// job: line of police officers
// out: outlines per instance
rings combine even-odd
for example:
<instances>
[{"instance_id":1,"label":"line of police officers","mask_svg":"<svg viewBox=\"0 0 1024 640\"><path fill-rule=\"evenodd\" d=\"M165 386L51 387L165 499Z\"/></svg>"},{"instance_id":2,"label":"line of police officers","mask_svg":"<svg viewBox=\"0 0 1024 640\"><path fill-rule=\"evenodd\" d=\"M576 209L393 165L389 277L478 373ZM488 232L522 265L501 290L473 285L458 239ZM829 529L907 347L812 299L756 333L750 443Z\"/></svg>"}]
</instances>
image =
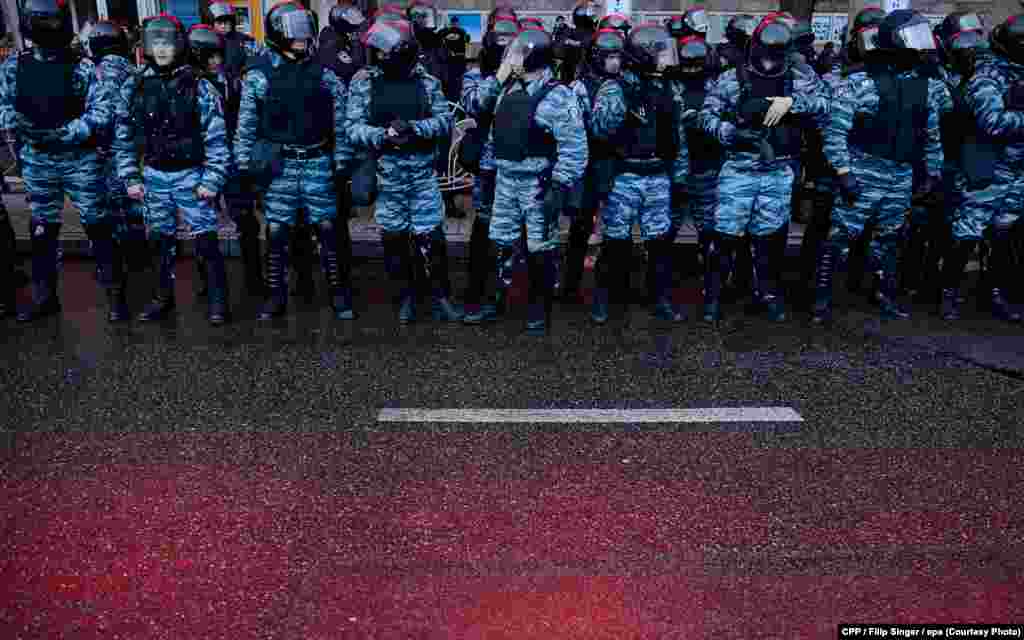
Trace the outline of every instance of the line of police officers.
<instances>
[{"instance_id":1,"label":"line of police officers","mask_svg":"<svg viewBox=\"0 0 1024 640\"><path fill-rule=\"evenodd\" d=\"M375 202L389 275L396 284L400 322L416 319L417 281L429 281L434 319L474 324L496 319L506 310L512 271L525 259L529 280L528 333L545 332L559 282L567 300L577 299L588 237L598 214L604 228L591 316L599 325L628 300L633 225L639 225L649 258L648 282L654 317L674 323L685 318L672 301L675 236L688 216L696 225L704 268L704 320L720 320L723 282L749 271L755 298L776 322L787 318L780 273L796 185L804 171L820 185L803 250L814 323L829 321L836 259L867 237L870 270L878 275L873 298L886 318L909 317L899 302L899 247L904 246L903 274L931 268L941 286L941 314L956 319L963 270L987 233L986 296L996 317L1019 322L1021 313L1006 299L1014 267L1011 232L1024 205L1024 18L1009 18L986 38L973 14L953 13L935 30L916 12L867 9L858 14L841 58L823 78L814 69L811 25L783 13L731 19L723 45L709 47L707 15L696 7L664 25L632 25L623 15L598 18L598 5L582 0L573 11L573 27L558 40L505 5L490 12L478 68L468 70L461 82L461 106L477 122L464 141L460 161L476 173L466 309L453 304L438 182L438 148L447 149L453 122L443 90L453 83L429 72L438 12L428 0L416 0L406 11L386 5L368 24L354 7L339 5L330 10L331 35L318 56L316 16L294 1L279 2L266 14L267 49L235 31L230 4L211 5L212 26L198 25L188 30L166 13L142 23L143 71L133 72L123 31L101 22L88 38L92 61L72 55L70 13L59 0L28 0L22 5L21 30L35 46L0 66L0 128L15 132L32 212L32 304L16 313L22 322L59 312L57 242L65 192L78 208L94 251L112 322L126 320L125 273L152 256L157 277L153 300L137 318L154 321L174 309L175 219L180 208L203 260L211 324L228 321L227 280L216 231L221 195L239 229L250 294L266 289L261 320L286 313L290 257L313 254L303 224L314 230L335 317L353 319L347 215L352 202ZM0 269L0 311L13 314L10 259ZM265 267L261 270L255 205L259 193L268 230ZM573 218L563 270L558 241L560 215ZM922 288L911 276L903 288Z\"/></svg>"}]
</instances>

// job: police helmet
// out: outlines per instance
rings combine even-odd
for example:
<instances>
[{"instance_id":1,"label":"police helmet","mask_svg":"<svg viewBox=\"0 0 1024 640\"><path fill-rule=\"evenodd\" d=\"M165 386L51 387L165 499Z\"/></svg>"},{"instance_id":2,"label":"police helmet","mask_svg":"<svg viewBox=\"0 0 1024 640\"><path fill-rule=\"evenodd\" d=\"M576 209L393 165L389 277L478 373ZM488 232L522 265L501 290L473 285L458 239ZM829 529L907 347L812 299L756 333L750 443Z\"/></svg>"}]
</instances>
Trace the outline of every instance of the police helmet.
<instances>
[{"instance_id":1,"label":"police helmet","mask_svg":"<svg viewBox=\"0 0 1024 640\"><path fill-rule=\"evenodd\" d=\"M427 31L432 32L438 28L439 24L439 19L437 10L431 0L413 0L407 10L407 18L417 32L423 32Z\"/></svg>"},{"instance_id":2,"label":"police helmet","mask_svg":"<svg viewBox=\"0 0 1024 640\"><path fill-rule=\"evenodd\" d=\"M922 52L936 50L935 38L928 20L917 12L910 10L896 10L886 16L879 27L878 38L879 47L883 50L891 52L906 51Z\"/></svg>"},{"instance_id":3,"label":"police helmet","mask_svg":"<svg viewBox=\"0 0 1024 640\"><path fill-rule=\"evenodd\" d=\"M553 41L551 35L542 30L524 28L506 48L504 58L514 68L520 68L524 74L550 67L554 60Z\"/></svg>"},{"instance_id":4,"label":"police helmet","mask_svg":"<svg viewBox=\"0 0 1024 640\"><path fill-rule=\"evenodd\" d=\"M594 72L603 77L615 77L621 72L623 65L626 38L620 29L612 28L602 28L595 34L589 51Z\"/></svg>"},{"instance_id":5,"label":"police helmet","mask_svg":"<svg viewBox=\"0 0 1024 640\"><path fill-rule=\"evenodd\" d=\"M676 42L664 26L652 23L640 25L631 31L627 40L626 48L630 63L637 72L644 74L655 74L664 72L678 65L678 54Z\"/></svg>"},{"instance_id":6,"label":"police helmet","mask_svg":"<svg viewBox=\"0 0 1024 640\"><path fill-rule=\"evenodd\" d=\"M861 29L871 26L880 26L887 14L884 10L876 6L868 6L859 11L855 17L851 26L851 31L855 32Z\"/></svg>"},{"instance_id":7,"label":"police helmet","mask_svg":"<svg viewBox=\"0 0 1024 640\"><path fill-rule=\"evenodd\" d=\"M155 67L177 67L184 63L187 51L186 32L181 22L175 17L169 14L163 13L145 19L142 26L143 56L147 63ZM173 48L173 59L166 65L160 65L155 54L155 49L162 49L169 46Z\"/></svg>"},{"instance_id":8,"label":"police helmet","mask_svg":"<svg viewBox=\"0 0 1024 640\"><path fill-rule=\"evenodd\" d=\"M210 25L202 24L196 24L189 28L187 35L189 62L196 68L205 71L208 67L209 61L215 54L219 54L222 60L225 58L226 42L223 35L214 30Z\"/></svg>"},{"instance_id":9,"label":"police helmet","mask_svg":"<svg viewBox=\"0 0 1024 640\"><path fill-rule=\"evenodd\" d=\"M755 73L763 77L779 77L788 70L787 55L793 45L793 38L792 21L776 14L765 17L752 34L748 56L748 64Z\"/></svg>"},{"instance_id":10,"label":"police helmet","mask_svg":"<svg viewBox=\"0 0 1024 640\"><path fill-rule=\"evenodd\" d=\"M754 16L747 14L740 14L732 17L727 24L725 31L725 37L727 41L736 47L745 50L749 44L750 37L758 25L758 21Z\"/></svg>"},{"instance_id":11,"label":"police helmet","mask_svg":"<svg viewBox=\"0 0 1024 640\"><path fill-rule=\"evenodd\" d=\"M93 58L97 61L108 55L114 55L127 58L131 49L126 32L116 24L108 20L101 20L94 25L88 36L88 48Z\"/></svg>"},{"instance_id":12,"label":"police helmet","mask_svg":"<svg viewBox=\"0 0 1024 640\"><path fill-rule=\"evenodd\" d=\"M710 48L706 41L696 36L688 36L678 40L677 46L679 62L678 71L679 75L691 77L703 75L706 69Z\"/></svg>"},{"instance_id":13,"label":"police helmet","mask_svg":"<svg viewBox=\"0 0 1024 640\"><path fill-rule=\"evenodd\" d=\"M543 21L540 18L532 16L528 16L519 20L520 30L533 30L546 31Z\"/></svg>"},{"instance_id":14,"label":"police helmet","mask_svg":"<svg viewBox=\"0 0 1024 640\"><path fill-rule=\"evenodd\" d=\"M362 12L357 8L353 6L348 6L336 5L331 7L328 17L329 24L336 33L341 34L350 34L358 32L363 26L366 20Z\"/></svg>"},{"instance_id":15,"label":"police helmet","mask_svg":"<svg viewBox=\"0 0 1024 640\"><path fill-rule=\"evenodd\" d=\"M593 0L579 0L573 10L572 17L574 26L578 29L585 30L594 30L600 18L602 10L600 4Z\"/></svg>"},{"instance_id":16,"label":"police helmet","mask_svg":"<svg viewBox=\"0 0 1024 640\"><path fill-rule=\"evenodd\" d=\"M234 7L228 2L221 1L211 3L208 10L210 17L209 24L215 24L222 22L226 22L230 24L233 29L237 26L237 16Z\"/></svg>"},{"instance_id":17,"label":"police helmet","mask_svg":"<svg viewBox=\"0 0 1024 640\"><path fill-rule=\"evenodd\" d=\"M317 36L317 27L315 19L310 11L294 0L287 0L274 5L267 14L265 22L266 26L266 42L273 49L281 54L288 53L295 55L309 55ZM292 44L301 41L307 42L307 51L296 51L292 50Z\"/></svg>"},{"instance_id":18,"label":"police helmet","mask_svg":"<svg viewBox=\"0 0 1024 640\"><path fill-rule=\"evenodd\" d=\"M1014 63L1024 65L1024 14L1018 14L1009 18L993 30L990 39L994 51Z\"/></svg>"},{"instance_id":19,"label":"police helmet","mask_svg":"<svg viewBox=\"0 0 1024 640\"><path fill-rule=\"evenodd\" d=\"M407 18L405 12L400 5L392 4L382 5L374 14L372 21L375 24L379 22L406 22Z\"/></svg>"},{"instance_id":20,"label":"police helmet","mask_svg":"<svg viewBox=\"0 0 1024 640\"><path fill-rule=\"evenodd\" d=\"M499 17L511 17L513 20L518 21L518 17L516 12L512 3L505 0L499 0L495 3L495 7L488 15L487 26L487 30L492 29L496 19Z\"/></svg>"},{"instance_id":21,"label":"police helmet","mask_svg":"<svg viewBox=\"0 0 1024 640\"><path fill-rule=\"evenodd\" d=\"M419 48L413 33L413 26L407 21L375 23L363 37L363 44L366 48L369 63L380 68L388 78L407 78L418 61Z\"/></svg>"},{"instance_id":22,"label":"police helmet","mask_svg":"<svg viewBox=\"0 0 1024 640\"><path fill-rule=\"evenodd\" d=\"M623 14L618 13L614 13L606 16L601 19L598 25L598 30L609 29L616 29L622 32L624 36L627 35L632 27L629 17Z\"/></svg>"},{"instance_id":23,"label":"police helmet","mask_svg":"<svg viewBox=\"0 0 1024 640\"><path fill-rule=\"evenodd\" d=\"M74 37L74 33L69 5L65 0L25 0L21 3L19 18L21 35L32 41L34 45L44 49L63 49L70 46Z\"/></svg>"}]
</instances>

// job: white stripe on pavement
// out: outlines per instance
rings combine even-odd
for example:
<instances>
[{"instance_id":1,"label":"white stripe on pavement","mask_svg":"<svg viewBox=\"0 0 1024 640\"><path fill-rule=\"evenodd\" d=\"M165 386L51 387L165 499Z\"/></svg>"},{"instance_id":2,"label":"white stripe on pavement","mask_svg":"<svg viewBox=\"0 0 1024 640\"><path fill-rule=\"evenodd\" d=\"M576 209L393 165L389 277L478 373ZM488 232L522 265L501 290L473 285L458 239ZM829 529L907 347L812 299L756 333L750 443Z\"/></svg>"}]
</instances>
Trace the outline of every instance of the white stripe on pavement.
<instances>
[{"instance_id":1,"label":"white stripe on pavement","mask_svg":"<svg viewBox=\"0 0 1024 640\"><path fill-rule=\"evenodd\" d=\"M590 409L423 409L419 408L401 409L381 409L378 418L379 422L522 423L698 423L725 422L802 422L803 418L795 410L785 407L748 407L744 408L647 409L616 410Z\"/></svg>"}]
</instances>

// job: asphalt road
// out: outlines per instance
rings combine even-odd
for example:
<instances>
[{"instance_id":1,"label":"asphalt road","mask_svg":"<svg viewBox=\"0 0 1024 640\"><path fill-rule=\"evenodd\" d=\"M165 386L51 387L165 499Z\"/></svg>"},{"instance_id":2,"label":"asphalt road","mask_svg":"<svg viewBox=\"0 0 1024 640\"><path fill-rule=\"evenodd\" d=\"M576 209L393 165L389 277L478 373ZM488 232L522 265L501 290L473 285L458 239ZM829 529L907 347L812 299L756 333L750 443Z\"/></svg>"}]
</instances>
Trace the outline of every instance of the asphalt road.
<instances>
[{"instance_id":1,"label":"asphalt road","mask_svg":"<svg viewBox=\"0 0 1024 640\"><path fill-rule=\"evenodd\" d=\"M831 330L806 327L802 316L777 327L735 305L718 330L695 319L673 328L651 320L640 306L604 328L590 326L586 307L557 306L551 335L534 339L522 334L525 298L517 288L512 317L481 329L423 321L405 329L396 324L380 262L364 261L356 269L358 321L341 324L318 304L296 303L287 319L261 327L235 286L235 322L221 330L206 327L203 305L191 305L190 264L179 267L179 314L160 325L110 328L97 307L90 262L66 263L64 317L28 327L6 321L2 328L3 450L0 481L0 638L835 638L838 623L1024 622L1024 451L1024 328L1001 325L972 311L954 328L921 310L912 322L879 324L869 308L845 296ZM588 423L515 423L381 422L381 409L673 409L787 407L800 415L800 422ZM696 279L687 279L676 293L682 303L699 303ZM147 291L134 286L133 306L143 304Z\"/></svg>"}]
</instances>

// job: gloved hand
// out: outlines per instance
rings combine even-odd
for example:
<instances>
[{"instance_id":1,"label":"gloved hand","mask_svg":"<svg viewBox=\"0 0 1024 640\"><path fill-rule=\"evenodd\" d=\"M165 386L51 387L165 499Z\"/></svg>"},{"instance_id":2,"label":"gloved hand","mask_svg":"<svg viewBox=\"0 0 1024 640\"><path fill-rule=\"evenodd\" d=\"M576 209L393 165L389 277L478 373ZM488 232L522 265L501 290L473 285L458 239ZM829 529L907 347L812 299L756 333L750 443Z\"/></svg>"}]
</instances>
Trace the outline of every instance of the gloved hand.
<instances>
[{"instance_id":1,"label":"gloved hand","mask_svg":"<svg viewBox=\"0 0 1024 640\"><path fill-rule=\"evenodd\" d=\"M837 181L842 195L847 205L853 205L860 194L860 186L852 172L847 172L837 176Z\"/></svg>"},{"instance_id":2,"label":"gloved hand","mask_svg":"<svg viewBox=\"0 0 1024 640\"><path fill-rule=\"evenodd\" d=\"M670 207L672 211L679 211L687 208L689 201L689 193L684 183L672 183L670 194Z\"/></svg>"},{"instance_id":3,"label":"gloved hand","mask_svg":"<svg viewBox=\"0 0 1024 640\"><path fill-rule=\"evenodd\" d=\"M559 219L567 204L570 188L553 180L550 183L544 198L543 205L545 224L545 238L548 236L552 228L557 228Z\"/></svg>"},{"instance_id":4,"label":"gloved hand","mask_svg":"<svg viewBox=\"0 0 1024 640\"><path fill-rule=\"evenodd\" d=\"M384 144L386 148L399 149L409 144L412 140L414 135L414 131L411 125L404 121L395 120L391 123L385 135L385 139Z\"/></svg>"},{"instance_id":5,"label":"gloved hand","mask_svg":"<svg viewBox=\"0 0 1024 640\"><path fill-rule=\"evenodd\" d=\"M738 114L742 122L759 125L763 124L772 102L765 98L749 98L739 105Z\"/></svg>"},{"instance_id":6,"label":"gloved hand","mask_svg":"<svg viewBox=\"0 0 1024 640\"><path fill-rule=\"evenodd\" d=\"M1013 85L1010 88L1007 92L1005 99L1007 109L1015 111L1024 111L1024 82L1018 82Z\"/></svg>"}]
</instances>

